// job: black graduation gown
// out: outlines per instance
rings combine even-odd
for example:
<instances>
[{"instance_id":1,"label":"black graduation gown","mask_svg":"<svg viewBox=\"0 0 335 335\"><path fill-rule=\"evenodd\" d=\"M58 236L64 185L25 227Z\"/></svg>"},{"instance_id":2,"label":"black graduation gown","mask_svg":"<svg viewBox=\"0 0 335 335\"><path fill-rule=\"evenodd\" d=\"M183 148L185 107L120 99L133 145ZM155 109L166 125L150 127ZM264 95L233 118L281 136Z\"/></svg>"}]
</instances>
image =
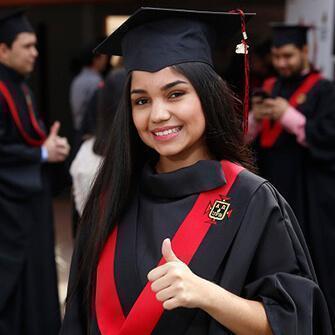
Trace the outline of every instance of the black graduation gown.
<instances>
[{"instance_id":1,"label":"black graduation gown","mask_svg":"<svg viewBox=\"0 0 335 335\"><path fill-rule=\"evenodd\" d=\"M223 222L212 226L194 256L189 266L194 273L218 284L231 292L246 298L262 301L274 334L296 335L321 334L332 334L327 307L323 296L316 282L312 264L302 235L292 211L285 201L269 183L244 169L231 188L229 195L232 212ZM200 192L216 188L225 183L225 177L221 170L220 163L215 161L200 161L193 166L166 174L155 174L149 166L144 169L139 190L134 196L119 226L115 257L115 276L117 289L123 310L126 316L146 283L146 276L149 270L155 267L161 257L161 245L164 238L172 237L194 204ZM232 334L228 330L199 309L178 308L174 310L164 312L152 334L158 335L215 335ZM81 311L83 311L81 289L77 291L67 305L61 335L74 335L85 334L86 330ZM69 284L73 285L80 249L76 248L73 258ZM91 334L97 335L101 333L94 318L91 327Z\"/></svg>"},{"instance_id":2,"label":"black graduation gown","mask_svg":"<svg viewBox=\"0 0 335 335\"><path fill-rule=\"evenodd\" d=\"M295 136L283 131L272 148L261 148L257 142L256 147L260 174L271 182L285 198L293 209L303 230L314 264L320 285L326 296L329 306L332 310L332 316L335 322L335 250L334 246L335 236L335 212L333 208L335 201L335 96L335 89L334 84L324 79L316 84L307 95L303 103L297 106L298 110L306 116L307 120L305 129L308 148L297 143ZM273 97L280 96L288 100L307 76L300 76L289 80L278 79L273 89Z\"/></svg>"},{"instance_id":3,"label":"black graduation gown","mask_svg":"<svg viewBox=\"0 0 335 335\"><path fill-rule=\"evenodd\" d=\"M57 334L60 326L60 317L57 286L57 279L54 252L54 239L51 200L45 169L41 162L41 148L29 146L23 139L15 125L4 97L0 93L0 282L0 335L34 335ZM0 64L0 80L5 83L14 100L24 128L32 138L39 139L32 126L29 118L27 105L21 86L25 79L12 70Z\"/></svg>"}]
</instances>

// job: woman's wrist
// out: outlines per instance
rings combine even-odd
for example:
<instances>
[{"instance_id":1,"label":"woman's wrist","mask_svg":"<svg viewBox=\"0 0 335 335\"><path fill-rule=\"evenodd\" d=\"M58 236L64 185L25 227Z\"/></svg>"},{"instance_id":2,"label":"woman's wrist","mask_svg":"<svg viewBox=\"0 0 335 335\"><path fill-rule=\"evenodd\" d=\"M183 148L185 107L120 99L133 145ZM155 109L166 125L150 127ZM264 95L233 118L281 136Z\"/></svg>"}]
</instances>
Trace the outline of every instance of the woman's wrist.
<instances>
[{"instance_id":1,"label":"woman's wrist","mask_svg":"<svg viewBox=\"0 0 335 335\"><path fill-rule=\"evenodd\" d=\"M226 290L219 286L207 280L200 277L198 277L198 286L197 293L198 297L196 303L197 307L203 310L208 313L210 313L210 312L216 304L216 301L220 295L220 299L223 298Z\"/></svg>"},{"instance_id":2,"label":"woman's wrist","mask_svg":"<svg viewBox=\"0 0 335 335\"><path fill-rule=\"evenodd\" d=\"M263 305L256 301L249 300L242 298L207 280L200 278L198 284L198 297L197 307L201 309L213 318L236 334L272 334Z\"/></svg>"}]
</instances>

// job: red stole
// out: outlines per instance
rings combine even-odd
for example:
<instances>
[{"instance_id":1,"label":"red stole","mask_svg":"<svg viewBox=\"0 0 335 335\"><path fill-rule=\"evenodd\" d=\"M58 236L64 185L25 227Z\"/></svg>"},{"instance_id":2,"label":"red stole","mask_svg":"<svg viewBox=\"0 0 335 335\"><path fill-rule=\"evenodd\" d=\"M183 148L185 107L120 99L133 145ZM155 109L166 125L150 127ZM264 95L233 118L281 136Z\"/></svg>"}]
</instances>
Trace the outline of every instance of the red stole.
<instances>
[{"instance_id":1,"label":"red stole","mask_svg":"<svg viewBox=\"0 0 335 335\"><path fill-rule=\"evenodd\" d=\"M283 130L281 123L279 121L275 121L271 126L271 121L267 119L263 119L262 124L262 131L260 137L260 143L261 147L266 148L272 147L279 137ZM306 95L321 78L320 73L314 72L309 74L302 83L293 94L289 100L290 105L295 108L300 104L299 99L302 95ZM276 78L270 78L264 82L263 89L271 95L271 93L276 82Z\"/></svg>"},{"instance_id":2,"label":"red stole","mask_svg":"<svg viewBox=\"0 0 335 335\"><path fill-rule=\"evenodd\" d=\"M44 142L46 138L46 134L40 127L34 113L33 108L31 97L28 90L25 86L22 87L25 96L28 108L30 120L33 128L40 138L39 140L33 138L28 134L24 128L22 123L16 106L13 97L4 83L0 81L0 91L7 103L10 112L15 124L21 135L27 144L34 147L40 147Z\"/></svg>"},{"instance_id":3,"label":"red stole","mask_svg":"<svg viewBox=\"0 0 335 335\"><path fill-rule=\"evenodd\" d=\"M100 331L102 335L147 335L151 334L164 311L162 303L156 300L155 293L152 292L149 281L146 285L133 306L127 317L124 316L118 295L115 282L114 269L115 253L117 237L117 226L110 236L102 252L97 269L97 279L95 304L97 320ZM226 184L218 188L200 194L192 209L186 217L184 221L180 226L172 240L172 246L177 257L185 263L189 264L206 235L212 225L209 221L206 211L210 202L212 204L222 196L227 196L238 175L243 169L241 166L227 161L221 161L226 180ZM162 258L157 266L164 264L165 260Z\"/></svg>"}]
</instances>

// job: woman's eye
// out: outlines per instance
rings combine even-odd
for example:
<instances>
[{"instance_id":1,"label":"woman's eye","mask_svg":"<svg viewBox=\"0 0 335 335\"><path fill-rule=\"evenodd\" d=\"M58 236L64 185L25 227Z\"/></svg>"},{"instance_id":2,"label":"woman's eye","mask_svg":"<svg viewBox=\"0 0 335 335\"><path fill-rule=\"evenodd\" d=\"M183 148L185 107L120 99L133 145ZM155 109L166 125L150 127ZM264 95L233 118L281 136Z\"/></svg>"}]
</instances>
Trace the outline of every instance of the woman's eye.
<instances>
[{"instance_id":1,"label":"woman's eye","mask_svg":"<svg viewBox=\"0 0 335 335\"><path fill-rule=\"evenodd\" d=\"M177 98L185 94L183 93L185 92L172 92L169 96L169 98Z\"/></svg>"},{"instance_id":2,"label":"woman's eye","mask_svg":"<svg viewBox=\"0 0 335 335\"><path fill-rule=\"evenodd\" d=\"M135 100L135 105L143 105L147 103L148 101L149 100L144 98L140 98Z\"/></svg>"}]
</instances>

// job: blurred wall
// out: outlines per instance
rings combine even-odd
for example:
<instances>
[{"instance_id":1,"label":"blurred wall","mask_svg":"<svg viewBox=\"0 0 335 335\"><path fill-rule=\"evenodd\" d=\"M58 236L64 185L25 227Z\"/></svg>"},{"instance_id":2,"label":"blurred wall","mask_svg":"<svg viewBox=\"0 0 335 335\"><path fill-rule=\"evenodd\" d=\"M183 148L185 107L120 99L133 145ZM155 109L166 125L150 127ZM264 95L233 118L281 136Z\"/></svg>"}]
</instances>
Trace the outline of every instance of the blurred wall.
<instances>
[{"instance_id":1,"label":"blurred wall","mask_svg":"<svg viewBox=\"0 0 335 335\"><path fill-rule=\"evenodd\" d=\"M335 60L334 43L335 33L334 35L335 23L334 13L335 9L334 0L288 0L286 8L286 21L290 23L300 23L312 25L316 28L315 35L310 33L309 39L310 45L310 55L312 60L316 61L316 67L322 70L323 74L327 77L333 79L335 78L334 73L334 64ZM316 46L316 50L315 60L314 60L313 49Z\"/></svg>"}]
</instances>

